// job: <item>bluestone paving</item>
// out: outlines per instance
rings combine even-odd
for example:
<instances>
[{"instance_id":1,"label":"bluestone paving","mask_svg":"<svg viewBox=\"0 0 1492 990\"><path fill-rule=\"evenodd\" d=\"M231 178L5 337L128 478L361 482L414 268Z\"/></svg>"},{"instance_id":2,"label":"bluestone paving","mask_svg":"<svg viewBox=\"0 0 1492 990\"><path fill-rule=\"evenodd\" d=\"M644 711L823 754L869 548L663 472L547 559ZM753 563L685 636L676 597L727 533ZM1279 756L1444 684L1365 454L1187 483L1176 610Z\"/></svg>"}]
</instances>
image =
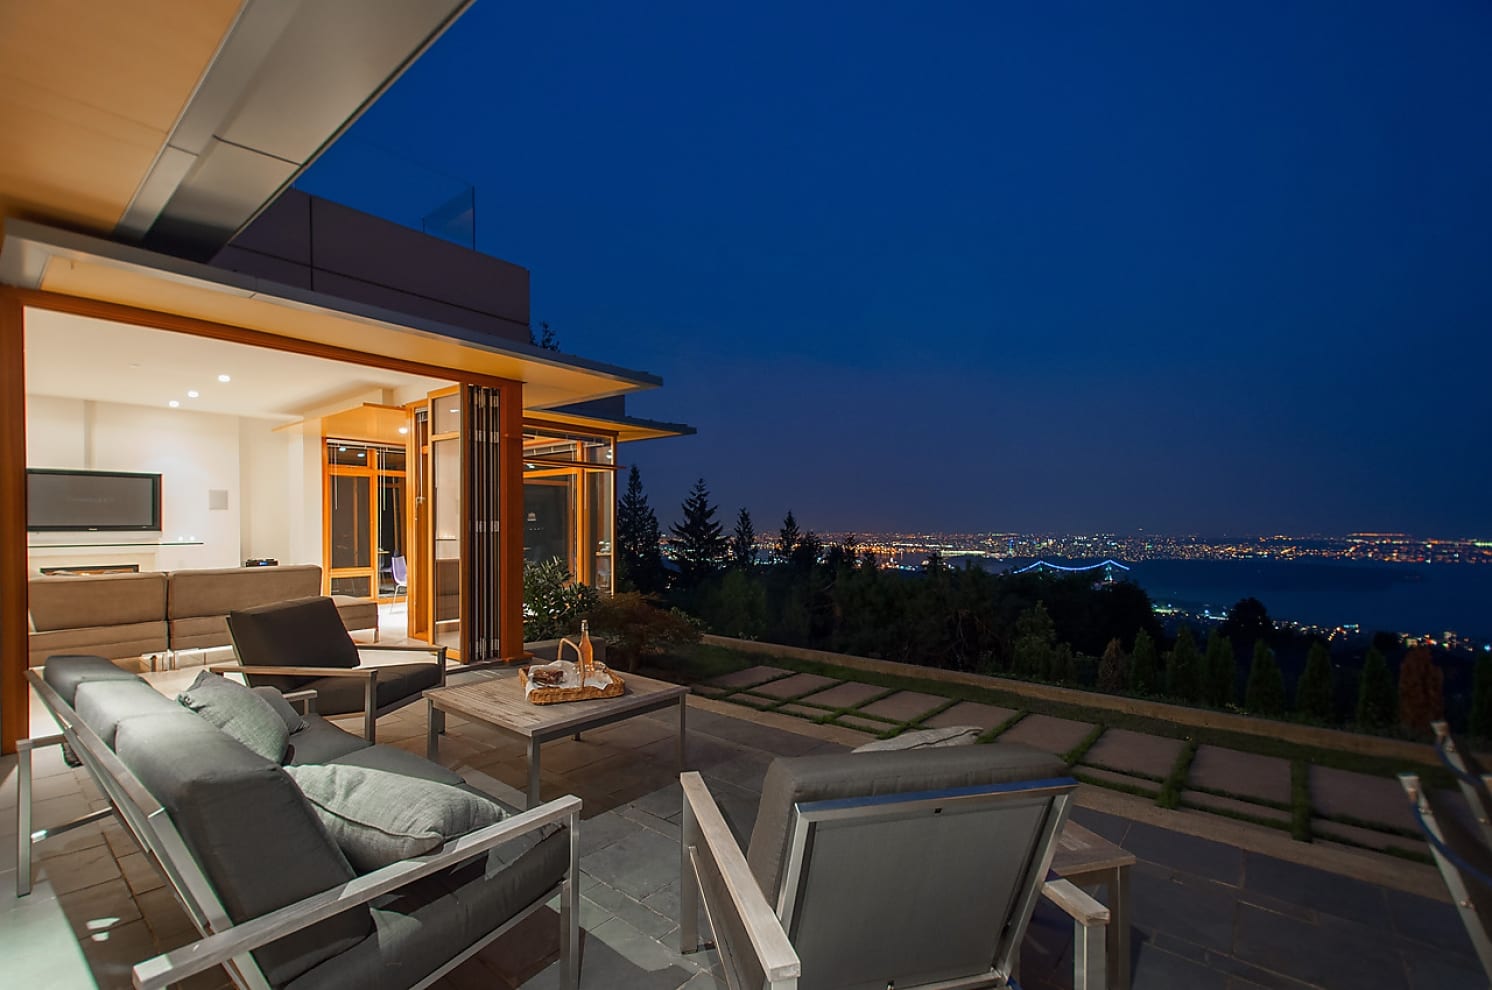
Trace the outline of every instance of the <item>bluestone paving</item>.
<instances>
[{"instance_id":1,"label":"bluestone paving","mask_svg":"<svg viewBox=\"0 0 1492 990\"><path fill-rule=\"evenodd\" d=\"M1084 739L1093 728L1089 723L1031 713L997 737L1001 742L1017 742L1059 755L1069 751Z\"/></svg>"},{"instance_id":2,"label":"bluestone paving","mask_svg":"<svg viewBox=\"0 0 1492 990\"><path fill-rule=\"evenodd\" d=\"M750 687L788 675L789 671L775 667L760 665L736 671L717 677L708 682L710 685L725 688L738 689Z\"/></svg>"},{"instance_id":3,"label":"bluestone paving","mask_svg":"<svg viewBox=\"0 0 1492 990\"><path fill-rule=\"evenodd\" d=\"M1365 987L1400 990L1408 986L1403 959L1391 940L1382 938L1380 932L1326 915L1314 926L1302 926L1297 920L1245 903L1239 905L1233 954L1264 969L1331 990L1358 990Z\"/></svg>"},{"instance_id":4,"label":"bluestone paving","mask_svg":"<svg viewBox=\"0 0 1492 990\"><path fill-rule=\"evenodd\" d=\"M1183 745L1183 741L1116 728L1107 729L1085 755L1082 762L1100 766L1125 773L1137 773L1163 779L1168 776Z\"/></svg>"},{"instance_id":5,"label":"bluestone paving","mask_svg":"<svg viewBox=\"0 0 1492 990\"><path fill-rule=\"evenodd\" d=\"M802 700L812 704L834 708L853 707L885 692L884 688L859 682L844 682L809 695Z\"/></svg>"},{"instance_id":6,"label":"bluestone paving","mask_svg":"<svg viewBox=\"0 0 1492 990\"><path fill-rule=\"evenodd\" d=\"M973 702L959 702L948 709L925 720L921 725L932 728L943 728L967 725L977 726L986 730L993 728L1006 722L1017 712L1013 709Z\"/></svg>"},{"instance_id":7,"label":"bluestone paving","mask_svg":"<svg viewBox=\"0 0 1492 990\"><path fill-rule=\"evenodd\" d=\"M1323 817L1348 817L1359 821L1413 830L1417 827L1401 785L1397 780L1315 765L1310 768L1309 782L1312 806Z\"/></svg>"},{"instance_id":8,"label":"bluestone paving","mask_svg":"<svg viewBox=\"0 0 1492 990\"><path fill-rule=\"evenodd\" d=\"M1383 930L1391 929L1388 909L1383 889L1362 881L1321 870L1251 853L1244 853L1244 892L1256 891L1330 915L1354 921Z\"/></svg>"},{"instance_id":9,"label":"bluestone paving","mask_svg":"<svg viewBox=\"0 0 1492 990\"><path fill-rule=\"evenodd\" d=\"M909 691L901 691L864 706L858 710L864 713L901 722L913 720L947 704L947 699L941 696Z\"/></svg>"},{"instance_id":10,"label":"bluestone paving","mask_svg":"<svg viewBox=\"0 0 1492 990\"><path fill-rule=\"evenodd\" d=\"M1289 762L1281 758L1247 753L1204 744L1198 747L1189 770L1187 783L1192 786L1285 804L1289 803L1291 782Z\"/></svg>"}]
</instances>

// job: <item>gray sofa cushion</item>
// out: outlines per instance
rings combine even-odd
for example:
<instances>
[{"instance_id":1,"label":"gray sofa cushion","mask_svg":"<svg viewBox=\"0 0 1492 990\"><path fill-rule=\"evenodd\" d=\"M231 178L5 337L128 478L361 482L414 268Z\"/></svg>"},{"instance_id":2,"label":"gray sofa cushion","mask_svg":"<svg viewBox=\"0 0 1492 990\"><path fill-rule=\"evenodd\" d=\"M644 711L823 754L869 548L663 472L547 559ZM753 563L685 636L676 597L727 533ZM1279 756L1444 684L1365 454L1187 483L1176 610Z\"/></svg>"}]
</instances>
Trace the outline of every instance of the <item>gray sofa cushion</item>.
<instances>
[{"instance_id":1,"label":"gray sofa cushion","mask_svg":"<svg viewBox=\"0 0 1492 990\"><path fill-rule=\"evenodd\" d=\"M255 753L278 764L284 760L290 733L286 722L267 700L248 687L203 669L188 689L176 696L179 703L216 726Z\"/></svg>"},{"instance_id":2,"label":"gray sofa cushion","mask_svg":"<svg viewBox=\"0 0 1492 990\"><path fill-rule=\"evenodd\" d=\"M464 784L463 778L451 770L408 751L389 745L373 745L321 762L334 765L358 767L392 773L453 786L460 786Z\"/></svg>"},{"instance_id":3,"label":"gray sofa cushion","mask_svg":"<svg viewBox=\"0 0 1492 990\"><path fill-rule=\"evenodd\" d=\"M379 709L417 695L423 690L439 686L440 669L436 663L421 662L409 664L380 664L375 703ZM317 690L316 710L323 715L336 715L358 713L364 711L365 685L361 679L349 677L327 677L306 681L301 687Z\"/></svg>"},{"instance_id":4,"label":"gray sofa cushion","mask_svg":"<svg viewBox=\"0 0 1492 990\"><path fill-rule=\"evenodd\" d=\"M170 712L127 719L119 726L116 753L166 810L234 922L242 922L353 879L355 874L289 776L277 765L253 753L202 718L172 703ZM253 954L277 987L363 940L373 930L369 911L359 906L274 943Z\"/></svg>"},{"instance_id":5,"label":"gray sofa cushion","mask_svg":"<svg viewBox=\"0 0 1492 990\"><path fill-rule=\"evenodd\" d=\"M318 715L312 714L303 717L307 728L292 734L290 741L294 753L289 761L292 765L325 764L351 753L372 747L364 738L345 731Z\"/></svg>"},{"instance_id":6,"label":"gray sofa cushion","mask_svg":"<svg viewBox=\"0 0 1492 990\"><path fill-rule=\"evenodd\" d=\"M236 654L245 666L281 666L355 668L361 663L356 646L343 624L331 599L324 597L314 597L233 610L227 618ZM268 685L287 693L307 685L311 677L272 675L249 676L250 683L255 686ZM331 712L324 705L318 696L318 712Z\"/></svg>"},{"instance_id":7,"label":"gray sofa cushion","mask_svg":"<svg viewBox=\"0 0 1492 990\"><path fill-rule=\"evenodd\" d=\"M180 711L180 707L137 677L124 681L85 681L76 687L74 708L80 717L107 745L114 749L117 728L123 721L140 716Z\"/></svg>"},{"instance_id":8,"label":"gray sofa cushion","mask_svg":"<svg viewBox=\"0 0 1492 990\"><path fill-rule=\"evenodd\" d=\"M309 726L305 718L284 698L283 694L274 688L266 687L259 687L249 689L268 703L285 724L288 733L294 734L304 730Z\"/></svg>"},{"instance_id":9,"label":"gray sofa cushion","mask_svg":"<svg viewBox=\"0 0 1492 990\"><path fill-rule=\"evenodd\" d=\"M354 868L363 874L398 861L432 852L450 839L502 821L506 814L499 805L470 791L446 784L384 771L344 765L288 767L288 771Z\"/></svg>"},{"instance_id":10,"label":"gray sofa cushion","mask_svg":"<svg viewBox=\"0 0 1492 990\"><path fill-rule=\"evenodd\" d=\"M42 674L44 681L70 705L74 705L76 688L82 683L95 680L118 681L137 681L138 676L118 666L108 659L97 655L56 655L48 657Z\"/></svg>"},{"instance_id":11,"label":"gray sofa cushion","mask_svg":"<svg viewBox=\"0 0 1492 990\"><path fill-rule=\"evenodd\" d=\"M768 769L747 853L748 864L768 903L775 903L786 856L793 805L802 802L937 790L1000 783L1066 777L1067 767L1059 758L1017 743L881 752L835 754L775 760Z\"/></svg>"},{"instance_id":12,"label":"gray sofa cushion","mask_svg":"<svg viewBox=\"0 0 1492 990\"><path fill-rule=\"evenodd\" d=\"M541 841L528 835L454 868L421 880L375 902L373 916L376 932L357 945L292 982L285 990L379 990L411 986L528 906L548 896L563 877L568 864L569 833L563 828L549 831Z\"/></svg>"}]
</instances>

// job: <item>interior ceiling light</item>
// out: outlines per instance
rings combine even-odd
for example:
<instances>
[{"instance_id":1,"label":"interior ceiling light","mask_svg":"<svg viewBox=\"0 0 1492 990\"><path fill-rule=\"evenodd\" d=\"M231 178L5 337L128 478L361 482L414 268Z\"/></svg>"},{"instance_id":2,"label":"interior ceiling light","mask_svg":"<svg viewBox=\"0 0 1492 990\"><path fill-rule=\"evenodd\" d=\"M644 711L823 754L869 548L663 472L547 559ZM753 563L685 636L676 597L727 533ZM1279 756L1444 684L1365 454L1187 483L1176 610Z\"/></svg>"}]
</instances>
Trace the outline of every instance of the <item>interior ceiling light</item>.
<instances>
[{"instance_id":1,"label":"interior ceiling light","mask_svg":"<svg viewBox=\"0 0 1492 990\"><path fill-rule=\"evenodd\" d=\"M216 379L221 383L229 383L231 380L231 376L224 374L219 374Z\"/></svg>"},{"instance_id":2,"label":"interior ceiling light","mask_svg":"<svg viewBox=\"0 0 1492 990\"><path fill-rule=\"evenodd\" d=\"M189 390L187 393L188 398L198 398L200 393L196 390Z\"/></svg>"},{"instance_id":3,"label":"interior ceiling light","mask_svg":"<svg viewBox=\"0 0 1492 990\"><path fill-rule=\"evenodd\" d=\"M178 400L170 400L167 405L171 408L177 408L181 405Z\"/></svg>"},{"instance_id":4,"label":"interior ceiling light","mask_svg":"<svg viewBox=\"0 0 1492 990\"><path fill-rule=\"evenodd\" d=\"M399 427L397 432L402 435L406 435L408 432L408 427Z\"/></svg>"},{"instance_id":5,"label":"interior ceiling light","mask_svg":"<svg viewBox=\"0 0 1492 990\"><path fill-rule=\"evenodd\" d=\"M365 458L366 454L366 452L359 451L357 455L358 458Z\"/></svg>"}]
</instances>

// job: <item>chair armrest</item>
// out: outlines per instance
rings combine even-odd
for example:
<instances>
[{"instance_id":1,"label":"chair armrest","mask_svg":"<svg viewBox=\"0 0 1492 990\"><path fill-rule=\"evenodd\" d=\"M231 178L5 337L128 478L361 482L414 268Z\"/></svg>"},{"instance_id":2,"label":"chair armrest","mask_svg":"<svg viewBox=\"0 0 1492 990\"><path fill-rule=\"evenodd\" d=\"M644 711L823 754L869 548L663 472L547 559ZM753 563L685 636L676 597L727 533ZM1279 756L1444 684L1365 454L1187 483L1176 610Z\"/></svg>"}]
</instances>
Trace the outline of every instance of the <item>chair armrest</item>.
<instances>
[{"instance_id":1,"label":"chair armrest","mask_svg":"<svg viewBox=\"0 0 1492 990\"><path fill-rule=\"evenodd\" d=\"M405 645L360 644L356 645L359 652L401 652L420 653L436 655L439 661L444 664L448 647L432 645L419 645L415 646Z\"/></svg>"},{"instance_id":2,"label":"chair armrest","mask_svg":"<svg viewBox=\"0 0 1492 990\"><path fill-rule=\"evenodd\" d=\"M248 675L328 677L352 677L376 679L378 670L377 666L352 668L330 667L271 666L229 664L207 666L208 671L219 673L234 673Z\"/></svg>"},{"instance_id":3,"label":"chair armrest","mask_svg":"<svg viewBox=\"0 0 1492 990\"><path fill-rule=\"evenodd\" d=\"M714 928L714 919L725 905L711 905L710 884L702 883L701 868L712 863L736 917L748 936L750 948L770 984L801 976L801 962L777 916L761 892L739 847L701 776L696 771L680 774L685 807L682 837L685 859L691 863L694 877L683 877L686 887L695 882L703 888L706 912ZM723 964L729 962L730 947L718 946ZM693 910L692 897L682 898L686 911ZM717 942L721 942L721 930L715 928Z\"/></svg>"},{"instance_id":4,"label":"chair armrest","mask_svg":"<svg viewBox=\"0 0 1492 990\"><path fill-rule=\"evenodd\" d=\"M282 696L287 703L301 702L301 711L303 715L311 714L314 710L315 702L319 694L317 690L308 688L285 693Z\"/></svg>"},{"instance_id":5,"label":"chair armrest","mask_svg":"<svg viewBox=\"0 0 1492 990\"><path fill-rule=\"evenodd\" d=\"M1110 913L1107 907L1066 879L1057 879L1044 882L1041 892L1043 896L1059 908L1077 923L1085 927L1097 925L1106 925L1110 920Z\"/></svg>"},{"instance_id":6,"label":"chair armrest","mask_svg":"<svg viewBox=\"0 0 1492 990\"><path fill-rule=\"evenodd\" d=\"M493 825L447 842L441 849L424 856L403 860L151 959L133 966L133 985L138 990L159 990L359 905L547 825L561 823L577 829L582 801L574 795L567 795Z\"/></svg>"}]
</instances>

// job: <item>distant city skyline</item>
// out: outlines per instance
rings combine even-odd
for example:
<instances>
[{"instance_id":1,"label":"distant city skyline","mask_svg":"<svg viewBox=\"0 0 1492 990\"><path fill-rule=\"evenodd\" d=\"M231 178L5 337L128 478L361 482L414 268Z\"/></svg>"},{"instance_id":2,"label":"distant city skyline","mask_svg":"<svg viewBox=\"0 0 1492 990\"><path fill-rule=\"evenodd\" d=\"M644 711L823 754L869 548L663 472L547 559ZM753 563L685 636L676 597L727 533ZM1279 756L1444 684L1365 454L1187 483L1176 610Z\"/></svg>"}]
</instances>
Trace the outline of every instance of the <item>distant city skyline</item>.
<instances>
[{"instance_id":1,"label":"distant city skyline","mask_svg":"<svg viewBox=\"0 0 1492 990\"><path fill-rule=\"evenodd\" d=\"M1402 530L1458 534L1492 533L1492 332L1492 58L1492 4L1139 4L756 5L744 10L675 2L638 9L478 3L351 131L349 143L383 149L476 186L476 247L532 269L534 319L552 325L561 349L661 374L667 395L632 397L633 413L694 423L698 437L625 447L662 519L672 519L695 477L705 477L726 518L744 504L763 527L792 509L806 528L972 530L995 518L1016 529L1226 532ZM352 156L319 164L301 184L364 209L392 213L412 191L382 182Z\"/></svg>"}]
</instances>

